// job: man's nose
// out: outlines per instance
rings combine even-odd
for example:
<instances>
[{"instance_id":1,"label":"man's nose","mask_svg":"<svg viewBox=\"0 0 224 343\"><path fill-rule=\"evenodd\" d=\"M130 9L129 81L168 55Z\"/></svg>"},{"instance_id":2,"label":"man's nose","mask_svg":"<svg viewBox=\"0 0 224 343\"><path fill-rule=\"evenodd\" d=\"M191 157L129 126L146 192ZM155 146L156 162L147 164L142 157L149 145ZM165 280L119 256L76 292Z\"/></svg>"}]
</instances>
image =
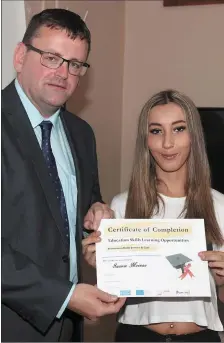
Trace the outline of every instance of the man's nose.
<instances>
[{"instance_id":1,"label":"man's nose","mask_svg":"<svg viewBox=\"0 0 224 343\"><path fill-rule=\"evenodd\" d=\"M56 71L56 75L57 75L63 78L63 79L67 79L68 78L69 70L68 62L64 61L63 62L59 68L58 67Z\"/></svg>"}]
</instances>

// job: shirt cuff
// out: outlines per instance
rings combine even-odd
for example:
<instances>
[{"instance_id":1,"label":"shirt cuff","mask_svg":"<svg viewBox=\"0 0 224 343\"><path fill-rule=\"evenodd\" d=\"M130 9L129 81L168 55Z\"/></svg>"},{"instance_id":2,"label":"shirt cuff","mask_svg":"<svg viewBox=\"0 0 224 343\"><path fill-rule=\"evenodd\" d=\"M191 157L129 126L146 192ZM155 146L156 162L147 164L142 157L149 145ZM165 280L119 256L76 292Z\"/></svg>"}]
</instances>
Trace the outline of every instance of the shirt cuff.
<instances>
[{"instance_id":1,"label":"shirt cuff","mask_svg":"<svg viewBox=\"0 0 224 343\"><path fill-rule=\"evenodd\" d=\"M72 286L70 291L62 306L59 311L56 317L57 317L59 320L65 310L71 297L76 286L76 284L72 284L74 285Z\"/></svg>"}]
</instances>

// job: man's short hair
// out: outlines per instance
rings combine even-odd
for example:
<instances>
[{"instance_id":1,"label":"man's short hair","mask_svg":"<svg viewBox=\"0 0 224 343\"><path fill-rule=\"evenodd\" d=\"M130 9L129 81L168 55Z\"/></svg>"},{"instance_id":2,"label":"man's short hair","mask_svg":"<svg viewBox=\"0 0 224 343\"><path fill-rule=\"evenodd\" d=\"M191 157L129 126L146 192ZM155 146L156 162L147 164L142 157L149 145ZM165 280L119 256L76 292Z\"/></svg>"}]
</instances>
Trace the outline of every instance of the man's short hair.
<instances>
[{"instance_id":1,"label":"man's short hair","mask_svg":"<svg viewBox=\"0 0 224 343\"><path fill-rule=\"evenodd\" d=\"M82 40L86 40L88 44L88 54L91 47L91 35L89 30L85 23L79 15L75 13L65 9L60 9L54 8L56 9L47 9L33 16L30 21L27 28L22 41L25 44L31 44L33 38L38 36L38 32L41 27L47 27L51 29L66 30L69 38L74 39L78 37Z\"/></svg>"}]
</instances>

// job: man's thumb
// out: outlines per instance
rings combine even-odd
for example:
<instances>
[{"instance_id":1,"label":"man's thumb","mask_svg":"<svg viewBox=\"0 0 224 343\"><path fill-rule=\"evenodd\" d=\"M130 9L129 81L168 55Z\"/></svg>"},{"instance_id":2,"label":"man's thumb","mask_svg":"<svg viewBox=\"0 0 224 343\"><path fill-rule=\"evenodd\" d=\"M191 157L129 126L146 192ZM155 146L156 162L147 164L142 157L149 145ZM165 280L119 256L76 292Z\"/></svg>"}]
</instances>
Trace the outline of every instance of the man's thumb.
<instances>
[{"instance_id":1,"label":"man's thumb","mask_svg":"<svg viewBox=\"0 0 224 343\"><path fill-rule=\"evenodd\" d=\"M99 299L104 302L109 303L117 301L118 297L116 295L112 295L101 290L97 289L98 293L97 295L98 299Z\"/></svg>"}]
</instances>

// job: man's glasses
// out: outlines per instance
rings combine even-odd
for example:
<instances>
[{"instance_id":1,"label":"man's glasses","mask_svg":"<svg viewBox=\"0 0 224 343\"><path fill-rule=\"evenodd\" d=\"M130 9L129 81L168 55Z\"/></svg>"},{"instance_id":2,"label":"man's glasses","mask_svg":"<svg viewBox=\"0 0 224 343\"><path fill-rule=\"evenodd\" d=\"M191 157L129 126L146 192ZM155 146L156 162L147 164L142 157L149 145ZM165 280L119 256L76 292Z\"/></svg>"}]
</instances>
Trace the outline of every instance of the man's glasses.
<instances>
[{"instance_id":1,"label":"man's glasses","mask_svg":"<svg viewBox=\"0 0 224 343\"><path fill-rule=\"evenodd\" d=\"M48 68L52 69L56 69L60 67L64 62L68 62L68 69L70 74L76 76L84 76L86 72L90 66L88 63L75 60L68 60L55 54L48 52L46 52L36 48L29 44L25 44L28 49L36 52L40 54L41 56L40 61L42 65Z\"/></svg>"}]
</instances>

